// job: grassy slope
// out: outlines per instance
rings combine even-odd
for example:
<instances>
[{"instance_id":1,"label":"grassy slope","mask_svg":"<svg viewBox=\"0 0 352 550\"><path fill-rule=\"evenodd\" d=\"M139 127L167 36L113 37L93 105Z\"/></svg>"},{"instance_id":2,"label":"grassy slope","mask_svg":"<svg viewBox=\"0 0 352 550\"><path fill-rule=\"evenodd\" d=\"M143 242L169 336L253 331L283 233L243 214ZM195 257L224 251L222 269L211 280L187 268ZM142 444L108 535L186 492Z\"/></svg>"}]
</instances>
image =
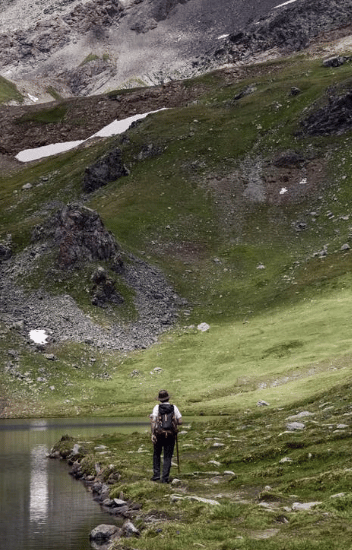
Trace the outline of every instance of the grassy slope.
<instances>
[{"instance_id":1,"label":"grassy slope","mask_svg":"<svg viewBox=\"0 0 352 550\"><path fill-rule=\"evenodd\" d=\"M5 77L0 76L0 104L6 102L13 100L20 103L23 101L23 97L17 89L15 85L11 82L4 78Z\"/></svg>"},{"instance_id":2,"label":"grassy slope","mask_svg":"<svg viewBox=\"0 0 352 550\"><path fill-rule=\"evenodd\" d=\"M232 83L220 72L187 82L185 86L201 86L205 91L196 102L184 108L165 111L149 118L129 132L130 142L121 145L125 161L133 164L130 176L110 184L94 194L88 205L97 209L122 246L160 266L180 294L188 299L191 312L180 312L180 324L151 349L126 356L70 345L51 347L58 359L50 373L46 358L19 342L15 332L3 329L2 350L18 345L21 353L19 370L33 381L28 384L2 376L3 390L10 400L13 415L60 415L64 401L66 414L147 414L160 385L172 390L184 412L213 414L221 410L226 413L253 405L261 398L278 406L326 389L350 377L349 360L351 349L348 321L351 298L350 255L341 253L339 249L349 236L348 216L352 199L350 188L350 134L332 138L294 138L303 111L317 100L323 102L328 86L349 84L350 65L331 70L301 56L294 59L253 68L247 80ZM101 144L41 162L0 183L2 207L1 235L11 232L18 251L28 243L32 227L44 217L39 208L45 199L67 201L78 198L84 168L118 140L114 138ZM254 163L259 156L268 159L287 148L312 152L327 164L324 183L316 193L297 203L277 205L236 204L239 192L234 199L222 193L222 181L235 181L242 163ZM135 159L143 145L152 143L165 151L161 155L136 163ZM322 213L306 231L296 232L291 224L317 209ZM235 102L233 97L248 84L255 84L255 92ZM49 381L46 386L36 382L41 369L48 372ZM329 254L325 259L311 257L327 243ZM89 311L84 292L77 288L75 298ZM193 328L202 321L211 325L210 332L202 333ZM303 91L297 97L289 94L293 84ZM63 282L59 291L69 291L73 282ZM33 182L31 191L22 192L22 184ZM235 212L231 218L227 211L232 199ZM156 366L164 369L160 375L150 374ZM336 216L331 221L325 214L331 209ZM139 370L139 376L130 377L133 370Z\"/></svg>"}]
</instances>

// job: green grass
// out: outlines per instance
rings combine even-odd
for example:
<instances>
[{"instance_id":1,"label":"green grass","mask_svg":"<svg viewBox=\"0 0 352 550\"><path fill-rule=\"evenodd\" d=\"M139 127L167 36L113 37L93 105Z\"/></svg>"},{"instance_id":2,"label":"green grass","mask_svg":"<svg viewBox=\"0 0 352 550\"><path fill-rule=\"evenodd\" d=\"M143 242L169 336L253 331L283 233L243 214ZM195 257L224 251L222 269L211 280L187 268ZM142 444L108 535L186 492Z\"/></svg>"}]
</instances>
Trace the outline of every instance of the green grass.
<instances>
[{"instance_id":1,"label":"green grass","mask_svg":"<svg viewBox=\"0 0 352 550\"><path fill-rule=\"evenodd\" d=\"M63 99L63 98L60 94L53 86L49 86L46 91L48 93L52 96L54 100L58 101L62 101Z\"/></svg>"},{"instance_id":2,"label":"green grass","mask_svg":"<svg viewBox=\"0 0 352 550\"><path fill-rule=\"evenodd\" d=\"M65 118L67 111L67 106L63 104L60 104L56 106L49 109L44 109L37 111L25 114L18 118L16 122L19 124L24 123L33 122L41 124L53 124L62 122Z\"/></svg>"},{"instance_id":3,"label":"green grass","mask_svg":"<svg viewBox=\"0 0 352 550\"><path fill-rule=\"evenodd\" d=\"M15 101L19 103L23 103L23 97L14 84L8 80L1 76L0 77L0 104L5 103L11 101Z\"/></svg>"},{"instance_id":4,"label":"green grass","mask_svg":"<svg viewBox=\"0 0 352 550\"><path fill-rule=\"evenodd\" d=\"M91 53L87 55L85 59L81 62L80 66L83 66L91 62L99 59L99 56L95 54Z\"/></svg>"}]
</instances>

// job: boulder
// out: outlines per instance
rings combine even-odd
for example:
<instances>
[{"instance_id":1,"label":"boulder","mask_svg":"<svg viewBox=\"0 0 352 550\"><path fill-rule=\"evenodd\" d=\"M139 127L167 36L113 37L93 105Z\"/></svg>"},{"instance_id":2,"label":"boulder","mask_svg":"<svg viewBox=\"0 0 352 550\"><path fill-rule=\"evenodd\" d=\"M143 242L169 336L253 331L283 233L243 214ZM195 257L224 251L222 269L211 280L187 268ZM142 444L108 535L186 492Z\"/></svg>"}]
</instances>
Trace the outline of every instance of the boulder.
<instances>
[{"instance_id":1,"label":"boulder","mask_svg":"<svg viewBox=\"0 0 352 550\"><path fill-rule=\"evenodd\" d=\"M103 543L112 540L116 538L120 535L121 530L115 525L101 524L92 530L89 537L91 541L99 542Z\"/></svg>"},{"instance_id":2,"label":"boulder","mask_svg":"<svg viewBox=\"0 0 352 550\"><path fill-rule=\"evenodd\" d=\"M97 162L86 169L83 181L83 189L86 193L90 193L109 183L129 174L129 171L122 161L122 154L120 149L118 148L112 151L97 161Z\"/></svg>"},{"instance_id":3,"label":"boulder","mask_svg":"<svg viewBox=\"0 0 352 550\"><path fill-rule=\"evenodd\" d=\"M3 260L7 260L11 258L12 254L12 251L11 242L0 242L0 262Z\"/></svg>"},{"instance_id":4,"label":"boulder","mask_svg":"<svg viewBox=\"0 0 352 550\"><path fill-rule=\"evenodd\" d=\"M326 67L337 67L342 65L349 59L348 57L340 56L334 56L327 59L323 60L323 66Z\"/></svg>"},{"instance_id":5,"label":"boulder","mask_svg":"<svg viewBox=\"0 0 352 550\"><path fill-rule=\"evenodd\" d=\"M105 269L99 266L92 276L92 280L94 284L93 289L93 296L91 301L93 305L100 307L105 307L107 303L113 303L119 305L123 303L124 301L123 297L119 294L117 292L115 288L115 283L108 275Z\"/></svg>"}]
</instances>

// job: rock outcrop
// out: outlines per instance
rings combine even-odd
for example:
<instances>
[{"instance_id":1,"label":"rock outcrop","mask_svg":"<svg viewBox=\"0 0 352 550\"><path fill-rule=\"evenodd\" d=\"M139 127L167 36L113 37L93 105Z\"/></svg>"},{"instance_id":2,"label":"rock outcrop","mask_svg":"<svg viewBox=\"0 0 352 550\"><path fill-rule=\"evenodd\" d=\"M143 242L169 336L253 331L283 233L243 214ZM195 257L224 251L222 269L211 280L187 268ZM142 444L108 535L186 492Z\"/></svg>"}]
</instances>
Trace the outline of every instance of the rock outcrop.
<instances>
[{"instance_id":1,"label":"rock outcrop","mask_svg":"<svg viewBox=\"0 0 352 550\"><path fill-rule=\"evenodd\" d=\"M86 167L83 183L83 190L88 193L90 193L103 186L124 176L129 175L129 171L123 163L120 149L117 148L112 151L87 168Z\"/></svg>"},{"instance_id":2,"label":"rock outcrop","mask_svg":"<svg viewBox=\"0 0 352 550\"><path fill-rule=\"evenodd\" d=\"M113 235L107 231L98 213L86 207L76 204L69 204L57 213L51 221L49 226L36 228L33 237L34 241L50 237L53 241L53 246L58 248L58 254L57 258L58 266L62 269L69 269L76 265L97 260L109 260L115 258L118 252L119 248Z\"/></svg>"},{"instance_id":3,"label":"rock outcrop","mask_svg":"<svg viewBox=\"0 0 352 550\"><path fill-rule=\"evenodd\" d=\"M308 117L303 120L301 124L304 133L314 136L315 135L340 135L348 131L352 128L352 91L348 91L347 93L341 96L329 96L328 104L321 108L314 110Z\"/></svg>"},{"instance_id":4,"label":"rock outcrop","mask_svg":"<svg viewBox=\"0 0 352 550\"><path fill-rule=\"evenodd\" d=\"M101 307L105 307L107 303L113 303L118 305L123 303L124 301L123 297L116 291L115 287L115 283L111 277L110 278L108 274L104 268L100 267L93 273L92 280L94 284L93 291L92 304Z\"/></svg>"}]
</instances>

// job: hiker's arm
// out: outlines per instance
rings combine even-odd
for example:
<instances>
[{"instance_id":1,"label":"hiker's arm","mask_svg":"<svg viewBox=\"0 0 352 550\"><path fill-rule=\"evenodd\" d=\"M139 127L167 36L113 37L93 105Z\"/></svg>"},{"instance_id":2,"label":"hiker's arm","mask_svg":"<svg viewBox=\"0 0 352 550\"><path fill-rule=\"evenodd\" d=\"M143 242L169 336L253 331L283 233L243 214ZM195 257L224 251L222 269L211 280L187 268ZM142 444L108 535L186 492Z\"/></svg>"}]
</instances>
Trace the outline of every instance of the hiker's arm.
<instances>
[{"instance_id":1,"label":"hiker's arm","mask_svg":"<svg viewBox=\"0 0 352 550\"><path fill-rule=\"evenodd\" d=\"M151 425L151 439L154 444L156 441L155 429L156 423L156 419L151 413L150 417Z\"/></svg>"},{"instance_id":2,"label":"hiker's arm","mask_svg":"<svg viewBox=\"0 0 352 550\"><path fill-rule=\"evenodd\" d=\"M177 419L177 424L180 425L182 424L182 417L181 417Z\"/></svg>"}]
</instances>

